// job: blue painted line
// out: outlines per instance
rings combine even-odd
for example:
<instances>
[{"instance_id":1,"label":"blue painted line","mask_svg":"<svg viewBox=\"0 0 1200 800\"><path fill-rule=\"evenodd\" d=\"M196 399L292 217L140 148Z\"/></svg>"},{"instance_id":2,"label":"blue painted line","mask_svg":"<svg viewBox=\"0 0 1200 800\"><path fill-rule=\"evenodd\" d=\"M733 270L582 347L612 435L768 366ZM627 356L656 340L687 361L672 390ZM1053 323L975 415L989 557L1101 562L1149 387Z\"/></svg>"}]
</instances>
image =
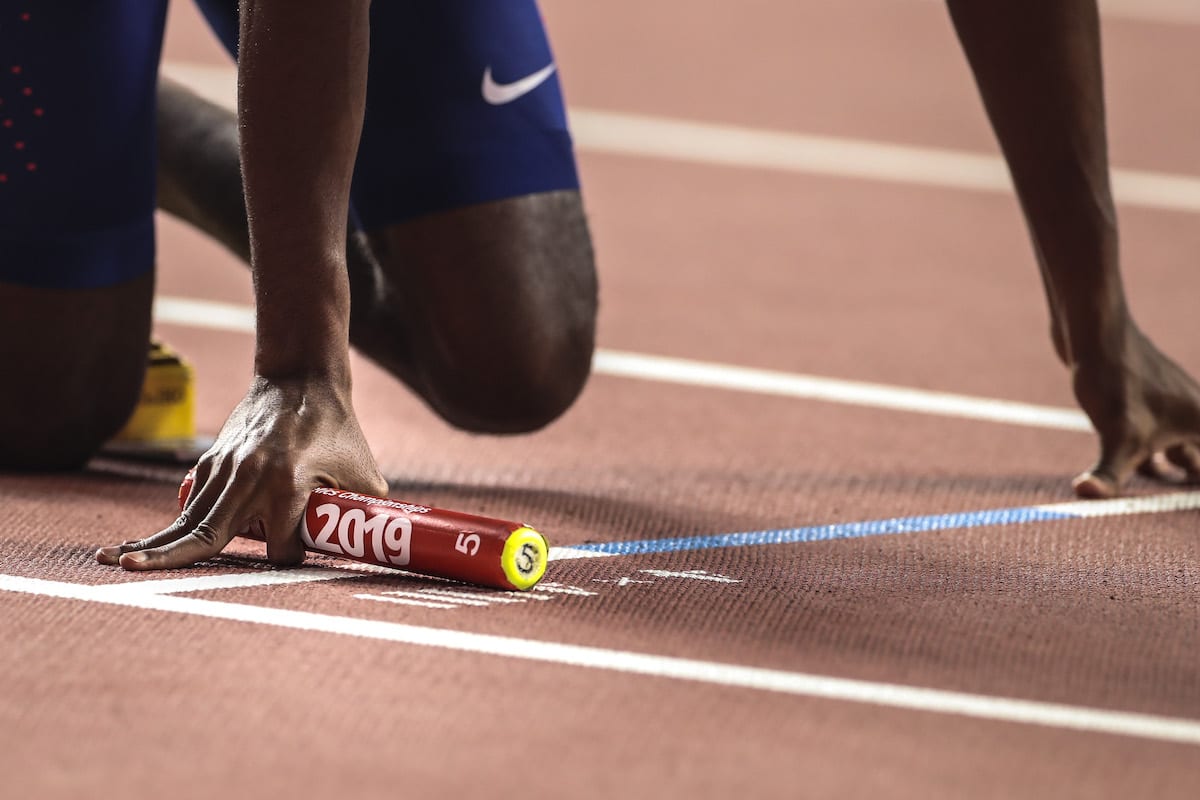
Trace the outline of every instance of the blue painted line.
<instances>
[{"instance_id":1,"label":"blue painted line","mask_svg":"<svg viewBox=\"0 0 1200 800\"><path fill-rule=\"evenodd\" d=\"M612 555L628 555L823 541L903 533L914 533L1076 518L1074 514L1034 507L1016 507L1002 509L897 518L860 522L713 535L572 545L571 549L597 552Z\"/></svg>"}]
</instances>

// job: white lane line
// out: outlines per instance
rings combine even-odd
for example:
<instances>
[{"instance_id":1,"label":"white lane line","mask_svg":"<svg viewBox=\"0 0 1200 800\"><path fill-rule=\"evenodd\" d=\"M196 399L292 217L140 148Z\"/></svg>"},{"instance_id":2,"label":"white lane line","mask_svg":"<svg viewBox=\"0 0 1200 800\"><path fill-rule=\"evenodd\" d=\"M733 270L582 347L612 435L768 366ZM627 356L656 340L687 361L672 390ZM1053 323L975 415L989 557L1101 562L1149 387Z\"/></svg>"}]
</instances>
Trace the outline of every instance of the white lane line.
<instances>
[{"instance_id":1,"label":"white lane line","mask_svg":"<svg viewBox=\"0 0 1200 800\"><path fill-rule=\"evenodd\" d=\"M1099 9L1103 18L1120 19L1133 21L1178 24L1200 24L1200 3L1195 0L1099 0ZM945 6L945 0L919 0L922 4ZM900 0L905 3L910 3L914 0Z\"/></svg>"},{"instance_id":2,"label":"white lane line","mask_svg":"<svg viewBox=\"0 0 1200 800\"><path fill-rule=\"evenodd\" d=\"M521 604L527 602L528 594L519 595L492 590L460 589L421 589L422 596L432 596L436 598L444 598L448 600L461 600L465 602L481 603L485 605L500 604ZM384 592L385 595L393 592Z\"/></svg>"},{"instance_id":3,"label":"white lane line","mask_svg":"<svg viewBox=\"0 0 1200 800\"><path fill-rule=\"evenodd\" d=\"M72 600L341 635L547 663L801 696L997 721L1200 745L1200 721L915 687L721 663L434 628L167 595L147 595L116 591L111 587L99 587L0 575L0 591Z\"/></svg>"},{"instance_id":4,"label":"white lane line","mask_svg":"<svg viewBox=\"0 0 1200 800\"><path fill-rule=\"evenodd\" d=\"M487 601L482 599L453 596L433 596L422 592L398 590L391 590L378 593L383 598L406 598L446 604L452 607L459 605L486 607L491 604ZM359 598L364 595L354 595Z\"/></svg>"},{"instance_id":5,"label":"white lane line","mask_svg":"<svg viewBox=\"0 0 1200 800\"><path fill-rule=\"evenodd\" d=\"M599 110L573 109L569 119L578 145L585 150L622 155L858 179L983 192L1012 194L1012 184L1004 161L996 156L841 137L819 136ZM1111 174L1114 198L1121 205L1195 213L1200 211L1200 178L1149 171L1114 169Z\"/></svg>"},{"instance_id":6,"label":"white lane line","mask_svg":"<svg viewBox=\"0 0 1200 800\"><path fill-rule=\"evenodd\" d=\"M1102 500L1084 500L1034 506L1032 507L1046 512L1059 513L1081 518L1090 518L1131 515L1168 513L1200 508L1200 491L1186 491L1136 497Z\"/></svg>"},{"instance_id":7,"label":"white lane line","mask_svg":"<svg viewBox=\"0 0 1200 800\"><path fill-rule=\"evenodd\" d=\"M451 603L436 602L405 598L406 597L392 597L379 595L365 594L356 594L352 596L357 599L411 606L438 609L453 609L459 607Z\"/></svg>"},{"instance_id":8,"label":"white lane line","mask_svg":"<svg viewBox=\"0 0 1200 800\"><path fill-rule=\"evenodd\" d=\"M551 547L548 556L548 561L569 560L584 558L599 558L608 556L611 554L594 551L576 549L569 547Z\"/></svg>"},{"instance_id":9,"label":"white lane line","mask_svg":"<svg viewBox=\"0 0 1200 800\"><path fill-rule=\"evenodd\" d=\"M819 136L612 111L571 107L568 111L575 145L584 151L696 163L880 181L963 190L1011 194L1011 182L1003 160L995 155L840 137ZM1194 213L1200 212L1200 177L1115 168L1112 172L1113 193L1119 204ZM214 102L233 109L236 99L236 74L233 68L167 61L162 71Z\"/></svg>"},{"instance_id":10,"label":"white lane line","mask_svg":"<svg viewBox=\"0 0 1200 800\"><path fill-rule=\"evenodd\" d=\"M736 366L693 360L607 350L598 350L593 365L597 373L608 375L837 403L1070 431L1092 431L1085 415L1076 410L917 389Z\"/></svg>"},{"instance_id":11,"label":"white lane line","mask_svg":"<svg viewBox=\"0 0 1200 800\"><path fill-rule=\"evenodd\" d=\"M1160 22L1183 24L1200 24L1200 4L1195 0L1100 0L1101 13L1105 16L1141 21Z\"/></svg>"},{"instance_id":12,"label":"white lane line","mask_svg":"<svg viewBox=\"0 0 1200 800\"><path fill-rule=\"evenodd\" d=\"M722 575L708 573L704 570L687 570L677 571L654 569L642 569L638 572L665 578L675 578L687 580L694 580L727 584L735 584L744 582L739 579L735 579Z\"/></svg>"},{"instance_id":13,"label":"white lane line","mask_svg":"<svg viewBox=\"0 0 1200 800\"><path fill-rule=\"evenodd\" d=\"M255 311L252 305L239 304L174 296L159 296L154 299L153 312L157 321L193 327L229 332L254 334L255 329Z\"/></svg>"},{"instance_id":14,"label":"white lane line","mask_svg":"<svg viewBox=\"0 0 1200 800\"><path fill-rule=\"evenodd\" d=\"M571 586L549 581L543 581L531 588L531 592L539 592L556 595L563 595L581 597L586 597L597 596L599 593L586 590L576 586Z\"/></svg>"},{"instance_id":15,"label":"white lane line","mask_svg":"<svg viewBox=\"0 0 1200 800\"><path fill-rule=\"evenodd\" d=\"M353 580L367 576L359 574L348 574L341 570L318 568L297 568L179 578L153 579L104 584L97 587L112 591L134 594L159 594L204 591L209 590L247 588L335 580Z\"/></svg>"},{"instance_id":16,"label":"white lane line","mask_svg":"<svg viewBox=\"0 0 1200 800\"><path fill-rule=\"evenodd\" d=\"M1090 432L1092 428L1086 417L1077 410L917 389L744 367L702 361L601 349L596 352L593 363L594 373L612 376L877 408L1059 430ZM253 332L253 309L248 306L175 297L161 297L155 300L154 313L157 322L240 332Z\"/></svg>"},{"instance_id":17,"label":"white lane line","mask_svg":"<svg viewBox=\"0 0 1200 800\"><path fill-rule=\"evenodd\" d=\"M1200 3L1195 0L1099 0L1099 8L1103 16L1141 21L1193 24L1200 23ZM935 0L940 3L945 0Z\"/></svg>"}]
</instances>

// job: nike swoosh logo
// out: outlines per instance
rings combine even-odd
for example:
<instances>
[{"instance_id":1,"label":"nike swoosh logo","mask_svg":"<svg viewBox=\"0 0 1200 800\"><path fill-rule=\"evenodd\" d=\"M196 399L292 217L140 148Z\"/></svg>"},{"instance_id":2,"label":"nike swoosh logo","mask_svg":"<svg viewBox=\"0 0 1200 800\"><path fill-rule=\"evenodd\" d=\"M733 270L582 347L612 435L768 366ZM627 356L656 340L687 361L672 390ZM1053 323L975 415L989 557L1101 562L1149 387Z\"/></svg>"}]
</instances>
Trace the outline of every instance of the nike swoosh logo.
<instances>
[{"instance_id":1,"label":"nike swoosh logo","mask_svg":"<svg viewBox=\"0 0 1200 800\"><path fill-rule=\"evenodd\" d=\"M485 70L482 81L481 92L484 100L491 105L503 105L514 101L531 92L547 80L556 70L556 64L552 63L543 68L514 82L503 84L496 83L492 75L490 65Z\"/></svg>"}]
</instances>

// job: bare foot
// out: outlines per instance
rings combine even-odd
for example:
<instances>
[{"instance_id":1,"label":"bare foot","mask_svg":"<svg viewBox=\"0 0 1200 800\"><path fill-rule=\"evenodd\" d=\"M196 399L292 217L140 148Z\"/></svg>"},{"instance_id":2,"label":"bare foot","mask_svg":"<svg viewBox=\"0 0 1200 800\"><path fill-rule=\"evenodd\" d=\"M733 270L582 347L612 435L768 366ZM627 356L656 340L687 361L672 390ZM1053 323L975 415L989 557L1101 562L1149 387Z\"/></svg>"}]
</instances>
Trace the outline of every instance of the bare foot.
<instances>
[{"instance_id":1,"label":"bare foot","mask_svg":"<svg viewBox=\"0 0 1200 800\"><path fill-rule=\"evenodd\" d=\"M1075 396L1100 436L1100 456L1096 465L1073 480L1074 493L1083 498L1110 498L1118 495L1125 481L1135 470L1149 478L1169 483L1200 482L1200 386L1130 323L1121 352L1092 359L1081 359L1072 370Z\"/></svg>"}]
</instances>

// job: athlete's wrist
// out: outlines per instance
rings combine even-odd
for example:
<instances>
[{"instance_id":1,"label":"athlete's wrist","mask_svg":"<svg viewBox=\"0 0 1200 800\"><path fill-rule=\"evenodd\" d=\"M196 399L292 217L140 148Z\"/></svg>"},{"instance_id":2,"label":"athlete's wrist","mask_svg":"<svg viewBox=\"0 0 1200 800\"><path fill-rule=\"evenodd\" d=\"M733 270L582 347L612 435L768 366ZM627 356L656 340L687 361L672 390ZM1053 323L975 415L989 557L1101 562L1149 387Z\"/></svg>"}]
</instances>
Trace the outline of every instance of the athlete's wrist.
<instances>
[{"instance_id":1,"label":"athlete's wrist","mask_svg":"<svg viewBox=\"0 0 1200 800\"><path fill-rule=\"evenodd\" d=\"M349 385L349 321L348 304L343 305L340 301L310 295L298 302L272 303L272 296L260 296L254 365L256 374L272 379L293 379L316 378Z\"/></svg>"},{"instance_id":2,"label":"athlete's wrist","mask_svg":"<svg viewBox=\"0 0 1200 800\"><path fill-rule=\"evenodd\" d=\"M344 329L340 331L318 332L310 329L301 335L281 337L261 334L256 341L254 364L255 374L269 380L317 380L339 386L349 386L350 380L349 345L348 334Z\"/></svg>"},{"instance_id":3,"label":"athlete's wrist","mask_svg":"<svg viewBox=\"0 0 1200 800\"><path fill-rule=\"evenodd\" d=\"M1070 347L1070 361L1077 364L1082 361L1093 361L1119 357L1124 351L1131 335L1137 330L1123 295L1119 293L1106 294L1102 296L1097 295L1084 302L1074 302L1064 313Z\"/></svg>"}]
</instances>

